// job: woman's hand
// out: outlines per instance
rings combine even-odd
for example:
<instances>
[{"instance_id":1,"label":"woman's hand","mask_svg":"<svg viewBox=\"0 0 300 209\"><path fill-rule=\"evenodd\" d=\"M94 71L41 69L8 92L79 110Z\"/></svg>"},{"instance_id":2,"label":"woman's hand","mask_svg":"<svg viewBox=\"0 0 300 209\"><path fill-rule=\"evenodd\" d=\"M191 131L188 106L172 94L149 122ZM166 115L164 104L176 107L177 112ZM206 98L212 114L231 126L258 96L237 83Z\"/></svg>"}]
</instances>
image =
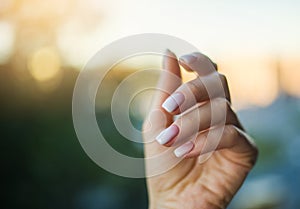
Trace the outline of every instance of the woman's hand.
<instances>
[{"instance_id":1,"label":"woman's hand","mask_svg":"<svg viewBox=\"0 0 300 209\"><path fill-rule=\"evenodd\" d=\"M149 208L158 209L176 208L183 209L197 208L206 209L216 209L225 208L229 203L242 184L247 175L254 165L257 157L258 152L255 146L243 129L230 104L230 95L225 77L216 71L216 65L208 58L200 53L195 53L184 56L178 62L176 55L169 51L164 58L164 71L161 76L158 85L159 92L154 97L151 111L144 123L144 135L145 145L145 152L146 158L157 156L169 149L174 149L169 160L176 159L181 160L176 166L162 174L147 178L147 182L149 197ZM198 76L195 80L182 84L179 64L189 71L196 71ZM146 172L151 168L146 159ZM158 164L165 161L162 159Z\"/></svg>"}]
</instances>

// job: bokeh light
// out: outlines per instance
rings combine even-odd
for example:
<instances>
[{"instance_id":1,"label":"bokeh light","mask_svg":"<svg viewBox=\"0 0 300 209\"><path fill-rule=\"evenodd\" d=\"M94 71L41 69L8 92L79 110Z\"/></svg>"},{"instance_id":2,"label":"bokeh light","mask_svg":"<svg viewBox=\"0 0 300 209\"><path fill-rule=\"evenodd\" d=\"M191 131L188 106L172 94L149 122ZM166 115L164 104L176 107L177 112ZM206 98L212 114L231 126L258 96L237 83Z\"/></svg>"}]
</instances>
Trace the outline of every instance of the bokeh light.
<instances>
[{"instance_id":1,"label":"bokeh light","mask_svg":"<svg viewBox=\"0 0 300 209\"><path fill-rule=\"evenodd\" d=\"M57 76L60 70L61 64L59 55L57 51L53 48L49 47L44 47L46 48L37 49L39 50L35 51L29 61L28 66L29 69L31 74L36 80L41 81L46 81L52 79L56 76Z\"/></svg>"},{"instance_id":2,"label":"bokeh light","mask_svg":"<svg viewBox=\"0 0 300 209\"><path fill-rule=\"evenodd\" d=\"M8 22L6 21L0 21L0 60L0 64L3 63L7 62L12 54L14 49L15 37L15 33L14 26Z\"/></svg>"}]
</instances>

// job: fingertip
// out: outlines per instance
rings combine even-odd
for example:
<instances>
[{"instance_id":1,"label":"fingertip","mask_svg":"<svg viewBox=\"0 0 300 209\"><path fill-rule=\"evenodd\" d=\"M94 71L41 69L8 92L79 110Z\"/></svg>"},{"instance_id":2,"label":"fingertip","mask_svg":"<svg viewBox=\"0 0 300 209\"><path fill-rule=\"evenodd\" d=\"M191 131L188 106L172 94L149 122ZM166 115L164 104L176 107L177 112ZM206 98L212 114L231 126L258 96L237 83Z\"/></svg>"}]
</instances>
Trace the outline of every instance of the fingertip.
<instances>
[{"instance_id":1,"label":"fingertip","mask_svg":"<svg viewBox=\"0 0 300 209\"><path fill-rule=\"evenodd\" d=\"M187 54L189 55L185 55L179 58L180 61L187 64L191 64L195 62L197 59L196 55L195 57L194 54Z\"/></svg>"},{"instance_id":2,"label":"fingertip","mask_svg":"<svg viewBox=\"0 0 300 209\"><path fill-rule=\"evenodd\" d=\"M171 72L177 76L181 78L181 74L179 65L177 57L174 52L173 53L170 49L166 49L164 54L163 63L163 69L168 71Z\"/></svg>"},{"instance_id":3,"label":"fingertip","mask_svg":"<svg viewBox=\"0 0 300 209\"><path fill-rule=\"evenodd\" d=\"M179 158L184 157L193 150L194 146L195 146L193 142L191 141L188 142L180 146L174 150L174 152L175 156Z\"/></svg>"},{"instance_id":4,"label":"fingertip","mask_svg":"<svg viewBox=\"0 0 300 209\"><path fill-rule=\"evenodd\" d=\"M185 70L189 72L193 72L193 71L189 66L189 65L185 63L185 61L181 58L179 58L179 63Z\"/></svg>"},{"instance_id":5,"label":"fingertip","mask_svg":"<svg viewBox=\"0 0 300 209\"><path fill-rule=\"evenodd\" d=\"M170 55L175 55L168 47L165 51L166 56L167 55L172 54Z\"/></svg>"},{"instance_id":6,"label":"fingertip","mask_svg":"<svg viewBox=\"0 0 300 209\"><path fill-rule=\"evenodd\" d=\"M179 127L176 125L174 124L170 126L166 129L161 132L156 138L156 140L159 144L164 145L171 141L172 139L178 135L179 131Z\"/></svg>"},{"instance_id":7,"label":"fingertip","mask_svg":"<svg viewBox=\"0 0 300 209\"><path fill-rule=\"evenodd\" d=\"M164 53L164 64L166 64L165 61L166 63L169 59L173 59L177 61L178 63L177 57L174 52L173 52L169 49L167 48Z\"/></svg>"},{"instance_id":8,"label":"fingertip","mask_svg":"<svg viewBox=\"0 0 300 209\"><path fill-rule=\"evenodd\" d=\"M184 101L185 99L184 95L180 92L175 92L175 93L168 97L162 105L162 106L167 112L171 113L175 111Z\"/></svg>"},{"instance_id":9,"label":"fingertip","mask_svg":"<svg viewBox=\"0 0 300 209\"><path fill-rule=\"evenodd\" d=\"M157 86L158 92L155 96L155 100L153 104L158 106L167 113L169 112L162 107L161 108L162 105L165 101L182 83L181 73L178 61L176 56L171 50L167 49L163 55L163 59L162 64L163 69L161 71L160 76L158 80Z\"/></svg>"},{"instance_id":10,"label":"fingertip","mask_svg":"<svg viewBox=\"0 0 300 209\"><path fill-rule=\"evenodd\" d=\"M213 62L210 58L203 54L199 52L193 52L193 53L182 56L179 59L179 63L183 68L189 72L196 71L200 76L203 75L209 74L213 72L218 70L218 68L217 64Z\"/></svg>"}]
</instances>

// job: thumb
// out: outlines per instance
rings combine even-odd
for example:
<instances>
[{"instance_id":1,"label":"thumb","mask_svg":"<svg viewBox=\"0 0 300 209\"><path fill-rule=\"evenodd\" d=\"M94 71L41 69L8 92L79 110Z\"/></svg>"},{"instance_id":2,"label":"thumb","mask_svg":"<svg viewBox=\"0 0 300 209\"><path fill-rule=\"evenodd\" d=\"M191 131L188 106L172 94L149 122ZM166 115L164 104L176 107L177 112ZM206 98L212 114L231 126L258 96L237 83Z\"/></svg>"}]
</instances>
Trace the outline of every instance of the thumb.
<instances>
[{"instance_id":1,"label":"thumb","mask_svg":"<svg viewBox=\"0 0 300 209\"><path fill-rule=\"evenodd\" d=\"M175 54L169 50L167 50L164 56L162 65L163 69L160 75L159 80L157 84L155 93L152 101L152 105L147 117L144 123L143 130L144 145L145 157L145 165L147 176L152 176L163 173L170 168L177 164L178 158L174 157L171 153L173 153L173 149L160 145L155 139L161 131L162 131L167 127L173 122L173 116L164 109L162 105L169 96L180 86L182 82L180 69L179 64L177 58Z\"/></svg>"},{"instance_id":2,"label":"thumb","mask_svg":"<svg viewBox=\"0 0 300 209\"><path fill-rule=\"evenodd\" d=\"M151 107L147 117L143 125L143 129L144 139L146 143L153 140L159 133L173 122L173 116L164 109L162 105L167 98L180 86L182 82L180 69L179 64L177 58L175 54L169 50L167 50L164 56L162 65L163 69L160 75L156 88L153 98ZM152 146L158 146L157 142L153 141Z\"/></svg>"},{"instance_id":3,"label":"thumb","mask_svg":"<svg viewBox=\"0 0 300 209\"><path fill-rule=\"evenodd\" d=\"M167 49L164 56L162 65L163 69L160 76L158 83L157 82L156 92L154 96L153 105L155 108L161 108L162 110L162 105L165 100L180 86L182 82L180 69L179 64L179 63L175 54L169 50Z\"/></svg>"}]
</instances>

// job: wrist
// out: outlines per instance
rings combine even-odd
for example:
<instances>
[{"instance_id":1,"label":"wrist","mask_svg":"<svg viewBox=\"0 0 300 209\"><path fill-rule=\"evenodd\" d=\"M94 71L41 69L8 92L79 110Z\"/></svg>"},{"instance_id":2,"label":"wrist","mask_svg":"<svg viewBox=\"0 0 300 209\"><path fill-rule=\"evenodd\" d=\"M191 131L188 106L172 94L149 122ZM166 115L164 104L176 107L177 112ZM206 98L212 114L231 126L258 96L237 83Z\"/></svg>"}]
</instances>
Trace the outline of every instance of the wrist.
<instances>
[{"instance_id":1,"label":"wrist","mask_svg":"<svg viewBox=\"0 0 300 209\"><path fill-rule=\"evenodd\" d=\"M185 191L179 192L176 194L170 194L172 193L165 195L156 195L156 198L150 197L149 198L149 209L180 209L184 208L189 209L189 208L210 209L225 209L228 205L232 198L232 195L227 194L223 193L222 194L213 192L212 190L204 189L200 189L202 190L198 190L195 196L190 196L185 193Z\"/></svg>"}]
</instances>

